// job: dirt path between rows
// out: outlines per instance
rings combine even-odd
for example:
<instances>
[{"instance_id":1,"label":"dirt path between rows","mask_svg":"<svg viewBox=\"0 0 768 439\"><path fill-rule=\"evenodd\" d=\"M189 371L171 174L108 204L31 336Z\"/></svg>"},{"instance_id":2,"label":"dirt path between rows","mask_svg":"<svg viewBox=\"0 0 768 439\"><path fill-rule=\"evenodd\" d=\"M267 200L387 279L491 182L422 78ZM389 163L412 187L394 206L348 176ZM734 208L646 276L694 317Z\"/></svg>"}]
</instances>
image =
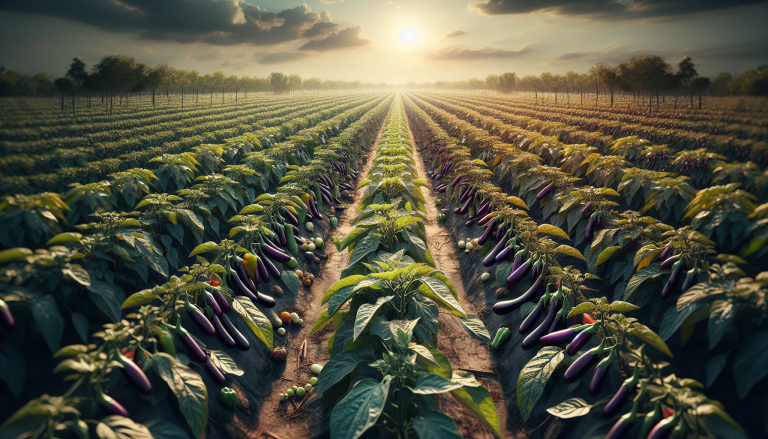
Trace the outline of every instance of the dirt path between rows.
<instances>
[{"instance_id":1,"label":"dirt path between rows","mask_svg":"<svg viewBox=\"0 0 768 439\"><path fill-rule=\"evenodd\" d=\"M445 332L438 337L438 347L442 353L448 357L454 370L459 369L473 373L492 395L495 403L503 433L507 436L512 437L505 427L506 412L501 386L495 374L489 345L479 342L466 333L458 319L450 314L441 311L439 321ZM428 222L426 226L426 238L437 268L446 274L456 289L459 303L467 313L482 316L479 310L473 305L464 288L463 273L460 267L467 256L456 246L456 232L464 236L463 230L453 231L443 226L435 219L439 211L435 203L437 196L433 189L424 189ZM450 397L442 397L440 410L454 419L463 435L468 438L494 438L493 434L477 420L473 414ZM421 148L416 143L409 126L409 137L414 149L416 166L420 178L426 181L430 181L426 171L425 162L428 152L427 147Z\"/></svg>"},{"instance_id":2,"label":"dirt path between rows","mask_svg":"<svg viewBox=\"0 0 768 439\"><path fill-rule=\"evenodd\" d=\"M305 398L295 398L282 402L278 399L279 394L294 385L301 387L308 383L310 378L317 375L310 372L309 368L313 363L326 364L330 359L328 352L328 340L333 333L331 325L314 335L310 335L311 328L324 307L320 305L323 294L339 280L341 271L348 266L349 254L346 250L340 252L336 250L331 237L343 238L354 229L352 223L361 199L359 191L355 191L355 200L351 203L345 203L346 208L339 218L338 227L327 233L322 233L316 225L315 233L311 234L302 229L302 237L321 235L327 236L326 244L323 250L328 256L319 269L314 271L315 279L309 288L300 287L296 301L295 310L304 320L303 326L285 325L287 332L286 336L281 337L276 334L275 346L284 344L289 352L285 370L272 388L271 396L263 402L258 429L247 437L256 438L289 439L319 437L326 437L330 436L328 420L331 412L323 410L322 399L314 389ZM358 181L366 177L372 165L372 159L383 133L383 124L367 156L361 160L362 166L358 174ZM278 314L284 310L274 309Z\"/></svg>"}]
</instances>

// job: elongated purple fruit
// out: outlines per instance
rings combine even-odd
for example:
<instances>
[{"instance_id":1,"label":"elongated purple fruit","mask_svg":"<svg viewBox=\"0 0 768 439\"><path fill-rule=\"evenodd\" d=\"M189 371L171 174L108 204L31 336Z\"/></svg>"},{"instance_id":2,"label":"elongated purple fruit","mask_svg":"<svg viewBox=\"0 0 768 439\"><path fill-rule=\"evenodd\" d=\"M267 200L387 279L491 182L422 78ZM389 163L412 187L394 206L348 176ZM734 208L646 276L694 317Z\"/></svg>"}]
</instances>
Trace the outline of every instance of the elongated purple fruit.
<instances>
[{"instance_id":1,"label":"elongated purple fruit","mask_svg":"<svg viewBox=\"0 0 768 439\"><path fill-rule=\"evenodd\" d=\"M511 255L515 248L511 247L505 247L496 255L495 260L495 262L500 262L504 260L510 255ZM502 239L498 242L503 245L506 244Z\"/></svg>"},{"instance_id":2,"label":"elongated purple fruit","mask_svg":"<svg viewBox=\"0 0 768 439\"><path fill-rule=\"evenodd\" d=\"M545 335L549 327L554 320L557 313L558 304L556 300L551 300L549 306L548 312L544 320L523 340L522 347L525 350L529 350L538 344L541 337Z\"/></svg>"},{"instance_id":3,"label":"elongated purple fruit","mask_svg":"<svg viewBox=\"0 0 768 439\"><path fill-rule=\"evenodd\" d=\"M470 219L472 220L468 220L465 224L465 227L470 227L474 224L475 220L474 219Z\"/></svg>"},{"instance_id":4,"label":"elongated purple fruit","mask_svg":"<svg viewBox=\"0 0 768 439\"><path fill-rule=\"evenodd\" d=\"M265 264L261 257L257 256L257 265L259 276L261 280L261 281L266 283L269 282L270 278L269 273Z\"/></svg>"},{"instance_id":5,"label":"elongated purple fruit","mask_svg":"<svg viewBox=\"0 0 768 439\"><path fill-rule=\"evenodd\" d=\"M152 393L153 389L152 385L142 369L131 360L127 358L123 355L118 353L118 359L121 364L123 364L123 372L128 379L139 391L142 395L149 395Z\"/></svg>"},{"instance_id":6,"label":"elongated purple fruit","mask_svg":"<svg viewBox=\"0 0 768 439\"><path fill-rule=\"evenodd\" d=\"M570 365L564 374L563 378L565 383L568 384L572 383L583 375L592 367L597 363L600 356L590 351L581 356Z\"/></svg>"},{"instance_id":7,"label":"elongated purple fruit","mask_svg":"<svg viewBox=\"0 0 768 439\"><path fill-rule=\"evenodd\" d=\"M486 200L480 207L476 213L476 217L480 217L481 218L485 216L488 212L492 206L489 200Z\"/></svg>"},{"instance_id":8,"label":"elongated purple fruit","mask_svg":"<svg viewBox=\"0 0 768 439\"><path fill-rule=\"evenodd\" d=\"M548 334L559 331L562 327L564 324L564 320L563 316L559 313L558 313L548 329L547 334Z\"/></svg>"},{"instance_id":9,"label":"elongated purple fruit","mask_svg":"<svg viewBox=\"0 0 768 439\"><path fill-rule=\"evenodd\" d=\"M231 310L231 305L227 301L225 297L217 290L213 290L209 293L213 296L221 310L223 314L228 314Z\"/></svg>"},{"instance_id":10,"label":"elongated purple fruit","mask_svg":"<svg viewBox=\"0 0 768 439\"><path fill-rule=\"evenodd\" d=\"M673 256L662 260L663 261L660 266L661 269L667 269L673 266L677 260L677 257Z\"/></svg>"},{"instance_id":11,"label":"elongated purple fruit","mask_svg":"<svg viewBox=\"0 0 768 439\"><path fill-rule=\"evenodd\" d=\"M280 246L285 247L287 244L287 242L284 230L282 227L276 226L276 232L278 236L278 238L280 242Z\"/></svg>"},{"instance_id":12,"label":"elongated purple fruit","mask_svg":"<svg viewBox=\"0 0 768 439\"><path fill-rule=\"evenodd\" d=\"M512 289L516 285L517 281L523 277L526 273L531 263L530 259L524 262L518 267L512 271L506 280L506 284L508 289Z\"/></svg>"},{"instance_id":13,"label":"elongated purple fruit","mask_svg":"<svg viewBox=\"0 0 768 439\"><path fill-rule=\"evenodd\" d=\"M591 241L593 236L594 231L595 223L594 217L590 217L585 232L585 238L587 241Z\"/></svg>"},{"instance_id":14,"label":"elongated purple fruit","mask_svg":"<svg viewBox=\"0 0 768 439\"><path fill-rule=\"evenodd\" d=\"M525 293L515 299L499 302L494 305L493 312L500 315L504 315L510 313L532 299L544 283L544 278L540 276L536 281Z\"/></svg>"},{"instance_id":15,"label":"elongated purple fruit","mask_svg":"<svg viewBox=\"0 0 768 439\"><path fill-rule=\"evenodd\" d=\"M585 205L581 212L581 215L582 217L590 212L592 208L592 203L590 202Z\"/></svg>"},{"instance_id":16,"label":"elongated purple fruit","mask_svg":"<svg viewBox=\"0 0 768 439\"><path fill-rule=\"evenodd\" d=\"M491 235L495 229L495 221L491 221L493 222L489 223L481 237L477 242L481 245L485 244L489 239Z\"/></svg>"},{"instance_id":17,"label":"elongated purple fruit","mask_svg":"<svg viewBox=\"0 0 768 439\"><path fill-rule=\"evenodd\" d=\"M478 221L478 225L483 226L487 223L492 220L495 222L496 221L494 216L492 216L492 212L486 215Z\"/></svg>"},{"instance_id":18,"label":"elongated purple fruit","mask_svg":"<svg viewBox=\"0 0 768 439\"><path fill-rule=\"evenodd\" d=\"M656 424L653 428L648 434L647 439L665 439L670 438L678 419L676 414L671 417L663 420Z\"/></svg>"},{"instance_id":19,"label":"elongated purple fruit","mask_svg":"<svg viewBox=\"0 0 768 439\"><path fill-rule=\"evenodd\" d=\"M4 328L10 331L15 327L15 320L6 302L0 299L0 322Z\"/></svg>"},{"instance_id":20,"label":"elongated purple fruit","mask_svg":"<svg viewBox=\"0 0 768 439\"><path fill-rule=\"evenodd\" d=\"M226 347L231 348L235 346L235 341L223 326L220 319L216 315L212 315L211 318L212 323L216 331L217 336L219 339Z\"/></svg>"},{"instance_id":21,"label":"elongated purple fruit","mask_svg":"<svg viewBox=\"0 0 768 439\"><path fill-rule=\"evenodd\" d=\"M195 305L191 304L189 309L187 309L187 313L192 319L198 328L203 331L206 335L210 337L215 335L215 329L205 316Z\"/></svg>"},{"instance_id":22,"label":"elongated purple fruit","mask_svg":"<svg viewBox=\"0 0 768 439\"><path fill-rule=\"evenodd\" d=\"M605 439L621 439L625 438L628 433L631 429L634 423L634 422L626 420L623 417L616 422L612 428L605 437Z\"/></svg>"},{"instance_id":23,"label":"elongated purple fruit","mask_svg":"<svg viewBox=\"0 0 768 439\"><path fill-rule=\"evenodd\" d=\"M468 197L463 206L460 208L459 213L459 214L463 214L467 213L469 206L472 203L474 199L473 197Z\"/></svg>"},{"instance_id":24,"label":"elongated purple fruit","mask_svg":"<svg viewBox=\"0 0 768 439\"><path fill-rule=\"evenodd\" d=\"M240 263L236 263L236 274L239 278L241 282L252 294L256 294L257 289L258 285L258 280L256 283L248 276L244 266ZM243 295L248 295L247 293Z\"/></svg>"},{"instance_id":25,"label":"elongated purple fruit","mask_svg":"<svg viewBox=\"0 0 768 439\"><path fill-rule=\"evenodd\" d=\"M459 183L462 178L462 175L457 175L451 183L451 186L455 188L455 186Z\"/></svg>"},{"instance_id":26,"label":"elongated purple fruit","mask_svg":"<svg viewBox=\"0 0 768 439\"><path fill-rule=\"evenodd\" d=\"M609 402L605 405L602 412L604 417L608 419L616 415L619 411L625 404L629 398L631 389L628 384L624 383Z\"/></svg>"},{"instance_id":27,"label":"elongated purple fruit","mask_svg":"<svg viewBox=\"0 0 768 439\"><path fill-rule=\"evenodd\" d=\"M284 263L288 262L291 258L290 256L284 253L269 245L265 244L262 248L263 251L266 255L280 263Z\"/></svg>"},{"instance_id":28,"label":"elongated purple fruit","mask_svg":"<svg viewBox=\"0 0 768 439\"><path fill-rule=\"evenodd\" d=\"M507 233L507 228L506 226L502 226L497 229L496 234L493 240L497 242L503 239L506 241Z\"/></svg>"},{"instance_id":29,"label":"elongated purple fruit","mask_svg":"<svg viewBox=\"0 0 768 439\"><path fill-rule=\"evenodd\" d=\"M673 252L673 246L672 246L668 244L662 252L659 257L660 260L665 261L670 257L672 252Z\"/></svg>"},{"instance_id":30,"label":"elongated purple fruit","mask_svg":"<svg viewBox=\"0 0 768 439\"><path fill-rule=\"evenodd\" d=\"M594 397L598 395L602 389L611 366L610 362L608 365L600 364L595 370L589 385L588 390L589 395Z\"/></svg>"},{"instance_id":31,"label":"elongated purple fruit","mask_svg":"<svg viewBox=\"0 0 768 439\"><path fill-rule=\"evenodd\" d=\"M184 332L180 334L178 334L178 338L188 351L190 355L190 358L197 362L204 363L207 361L207 357L198 344L185 329ZM225 318L224 314L221 318Z\"/></svg>"},{"instance_id":32,"label":"elongated purple fruit","mask_svg":"<svg viewBox=\"0 0 768 439\"><path fill-rule=\"evenodd\" d=\"M520 334L524 334L528 332L535 324L548 305L548 301L545 302L543 299L539 300L536 306L533 310L524 320L520 326L519 331Z\"/></svg>"},{"instance_id":33,"label":"elongated purple fruit","mask_svg":"<svg viewBox=\"0 0 768 439\"><path fill-rule=\"evenodd\" d=\"M483 260L483 265L487 267L492 266L496 262L495 259L499 252L501 252L505 247L505 241L499 241L493 249L486 256Z\"/></svg>"},{"instance_id":34,"label":"elongated purple fruit","mask_svg":"<svg viewBox=\"0 0 768 439\"><path fill-rule=\"evenodd\" d=\"M206 362L205 367L214 381L215 382L220 385L224 385L226 382L226 378L218 367L210 359Z\"/></svg>"},{"instance_id":35,"label":"elongated purple fruit","mask_svg":"<svg viewBox=\"0 0 768 439\"><path fill-rule=\"evenodd\" d=\"M540 339L540 343L545 346L555 346L570 342L578 333L574 328L570 328L550 333L544 336Z\"/></svg>"},{"instance_id":36,"label":"elongated purple fruit","mask_svg":"<svg viewBox=\"0 0 768 439\"><path fill-rule=\"evenodd\" d=\"M257 300L257 296L245 285L243 281L239 276L236 271L231 277L232 282L234 286L233 290L236 294L248 297L250 299L255 302Z\"/></svg>"},{"instance_id":37,"label":"elongated purple fruit","mask_svg":"<svg viewBox=\"0 0 768 439\"><path fill-rule=\"evenodd\" d=\"M298 220L295 215L294 216L292 212L287 211L283 211L283 218L287 220L290 224L294 226L298 226L299 224Z\"/></svg>"},{"instance_id":38,"label":"elongated purple fruit","mask_svg":"<svg viewBox=\"0 0 768 439\"><path fill-rule=\"evenodd\" d=\"M100 407L107 413L111 415L116 415L126 417L130 416L129 412L119 403L111 397L103 393L102 387L98 383L95 387L96 393L96 400Z\"/></svg>"},{"instance_id":39,"label":"elongated purple fruit","mask_svg":"<svg viewBox=\"0 0 768 439\"><path fill-rule=\"evenodd\" d=\"M567 350L566 350L569 356L574 356L591 338L593 334L585 330L576 335L572 343L568 346Z\"/></svg>"},{"instance_id":40,"label":"elongated purple fruit","mask_svg":"<svg viewBox=\"0 0 768 439\"><path fill-rule=\"evenodd\" d=\"M270 296L263 294L259 292L257 296L257 303L268 308L274 308L276 305L276 301Z\"/></svg>"},{"instance_id":41,"label":"elongated purple fruit","mask_svg":"<svg viewBox=\"0 0 768 439\"><path fill-rule=\"evenodd\" d=\"M441 193L445 193L447 190L447 185L445 186L443 186L438 189L438 192Z\"/></svg>"},{"instance_id":42,"label":"elongated purple fruit","mask_svg":"<svg viewBox=\"0 0 768 439\"><path fill-rule=\"evenodd\" d=\"M204 292L208 306L212 309L215 315L219 316L223 313L216 300L208 291Z\"/></svg>"},{"instance_id":43,"label":"elongated purple fruit","mask_svg":"<svg viewBox=\"0 0 768 439\"><path fill-rule=\"evenodd\" d=\"M673 267L672 272L669 279L664 288L661 295L662 299L666 299L671 293L672 289L676 284L680 274L682 265L682 261L678 261Z\"/></svg>"},{"instance_id":44,"label":"elongated purple fruit","mask_svg":"<svg viewBox=\"0 0 768 439\"><path fill-rule=\"evenodd\" d=\"M536 199L539 200L543 199L544 197L550 193L553 189L555 187L554 182L552 182L544 188L536 195Z\"/></svg>"},{"instance_id":45,"label":"elongated purple fruit","mask_svg":"<svg viewBox=\"0 0 768 439\"><path fill-rule=\"evenodd\" d=\"M602 226L602 215L597 214L595 217L596 219L595 223L595 227L598 231Z\"/></svg>"},{"instance_id":46,"label":"elongated purple fruit","mask_svg":"<svg viewBox=\"0 0 768 439\"><path fill-rule=\"evenodd\" d=\"M228 333L233 339L237 348L243 351L246 351L250 349L250 345L248 341L237 329L230 320L227 315L223 315L220 320L221 320L222 326L226 329Z\"/></svg>"}]
</instances>

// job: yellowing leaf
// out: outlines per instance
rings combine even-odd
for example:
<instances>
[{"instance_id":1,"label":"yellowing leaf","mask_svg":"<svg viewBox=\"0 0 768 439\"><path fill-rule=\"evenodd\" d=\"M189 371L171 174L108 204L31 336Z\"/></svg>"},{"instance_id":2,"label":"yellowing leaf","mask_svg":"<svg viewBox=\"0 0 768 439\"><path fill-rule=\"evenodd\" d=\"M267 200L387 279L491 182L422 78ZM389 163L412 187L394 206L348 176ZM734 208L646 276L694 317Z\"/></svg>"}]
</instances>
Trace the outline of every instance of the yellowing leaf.
<instances>
[{"instance_id":1,"label":"yellowing leaf","mask_svg":"<svg viewBox=\"0 0 768 439\"><path fill-rule=\"evenodd\" d=\"M570 240L570 238L563 230L558 227L548 224L543 224L538 227L538 232L547 234Z\"/></svg>"}]
</instances>

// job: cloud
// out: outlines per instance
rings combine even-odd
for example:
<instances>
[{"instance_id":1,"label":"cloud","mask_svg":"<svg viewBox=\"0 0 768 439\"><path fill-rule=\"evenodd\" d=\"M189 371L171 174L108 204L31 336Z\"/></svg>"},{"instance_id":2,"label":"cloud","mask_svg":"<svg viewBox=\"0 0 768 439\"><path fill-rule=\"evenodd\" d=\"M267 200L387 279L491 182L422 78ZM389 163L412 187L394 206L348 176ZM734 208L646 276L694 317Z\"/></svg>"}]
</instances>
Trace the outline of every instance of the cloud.
<instances>
[{"instance_id":1,"label":"cloud","mask_svg":"<svg viewBox=\"0 0 768 439\"><path fill-rule=\"evenodd\" d=\"M687 15L701 12L718 10L766 2L767 0L486 0L478 3L471 3L470 8L487 15L522 14L533 12L551 12L562 15L577 16L588 16L604 19L614 18L671 17Z\"/></svg>"},{"instance_id":2,"label":"cloud","mask_svg":"<svg viewBox=\"0 0 768 439\"><path fill-rule=\"evenodd\" d=\"M451 38L460 36L465 34L467 33L461 30L456 30L446 35L446 38Z\"/></svg>"},{"instance_id":3,"label":"cloud","mask_svg":"<svg viewBox=\"0 0 768 439\"><path fill-rule=\"evenodd\" d=\"M291 51L285 51L283 52L275 52L262 55L257 57L259 63L264 64L278 64L297 60L302 59L310 55L306 53Z\"/></svg>"},{"instance_id":4,"label":"cloud","mask_svg":"<svg viewBox=\"0 0 768 439\"><path fill-rule=\"evenodd\" d=\"M340 3L344 1L345 0L318 0L323 4L329 4Z\"/></svg>"},{"instance_id":5,"label":"cloud","mask_svg":"<svg viewBox=\"0 0 768 439\"><path fill-rule=\"evenodd\" d=\"M340 25L332 21L327 11L315 12L306 4L276 12L271 12L241 0L11 0L1 0L0 10L19 12L37 15L45 15L95 26L105 31L136 33L141 39L185 43L200 42L223 46L243 44L258 46L272 45L304 39L323 40L339 33Z\"/></svg>"},{"instance_id":6,"label":"cloud","mask_svg":"<svg viewBox=\"0 0 768 439\"><path fill-rule=\"evenodd\" d=\"M508 50L485 47L481 49L472 49L462 46L448 46L426 55L426 59L447 61L452 60L461 60L487 58L512 58L524 55L531 51L530 45L527 45L518 50Z\"/></svg>"},{"instance_id":7,"label":"cloud","mask_svg":"<svg viewBox=\"0 0 768 439\"><path fill-rule=\"evenodd\" d=\"M334 34L329 35L322 39L310 41L301 46L298 50L313 51L328 51L363 46L372 42L372 40L360 38L362 31L362 27L358 25L348 27Z\"/></svg>"}]
</instances>

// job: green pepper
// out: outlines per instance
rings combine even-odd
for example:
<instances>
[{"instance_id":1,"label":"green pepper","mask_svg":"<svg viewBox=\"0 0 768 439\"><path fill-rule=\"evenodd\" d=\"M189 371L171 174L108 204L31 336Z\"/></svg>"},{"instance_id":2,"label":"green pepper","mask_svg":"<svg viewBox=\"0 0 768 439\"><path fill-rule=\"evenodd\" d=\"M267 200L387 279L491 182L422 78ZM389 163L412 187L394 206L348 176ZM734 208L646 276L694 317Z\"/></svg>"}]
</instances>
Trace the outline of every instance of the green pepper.
<instances>
[{"instance_id":1,"label":"green pepper","mask_svg":"<svg viewBox=\"0 0 768 439\"><path fill-rule=\"evenodd\" d=\"M506 327L502 327L497 331L496 335L493 340L491 346L494 349L498 349L505 341L511 337L512 331Z\"/></svg>"},{"instance_id":2,"label":"green pepper","mask_svg":"<svg viewBox=\"0 0 768 439\"><path fill-rule=\"evenodd\" d=\"M331 217L330 222L330 223L333 228L336 228L338 225L338 221L339 221L337 217Z\"/></svg>"},{"instance_id":3,"label":"green pepper","mask_svg":"<svg viewBox=\"0 0 768 439\"><path fill-rule=\"evenodd\" d=\"M170 332L166 330L162 330L158 337L161 346L163 351L169 354L174 357L176 357L176 349L174 339Z\"/></svg>"},{"instance_id":4,"label":"green pepper","mask_svg":"<svg viewBox=\"0 0 768 439\"><path fill-rule=\"evenodd\" d=\"M239 402L237 394L235 390L229 387L225 387L220 390L219 397L220 401L227 407L233 410L239 405Z\"/></svg>"},{"instance_id":5,"label":"green pepper","mask_svg":"<svg viewBox=\"0 0 768 439\"><path fill-rule=\"evenodd\" d=\"M292 224L285 224L284 228L286 241L288 250L294 256L298 256L298 246L296 240L294 236L294 230Z\"/></svg>"}]
</instances>

